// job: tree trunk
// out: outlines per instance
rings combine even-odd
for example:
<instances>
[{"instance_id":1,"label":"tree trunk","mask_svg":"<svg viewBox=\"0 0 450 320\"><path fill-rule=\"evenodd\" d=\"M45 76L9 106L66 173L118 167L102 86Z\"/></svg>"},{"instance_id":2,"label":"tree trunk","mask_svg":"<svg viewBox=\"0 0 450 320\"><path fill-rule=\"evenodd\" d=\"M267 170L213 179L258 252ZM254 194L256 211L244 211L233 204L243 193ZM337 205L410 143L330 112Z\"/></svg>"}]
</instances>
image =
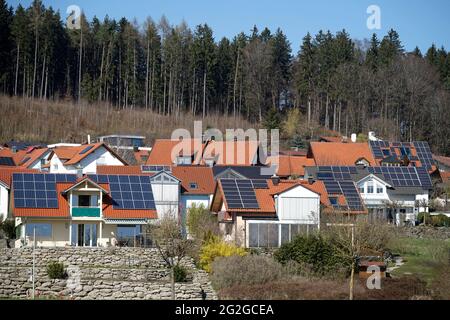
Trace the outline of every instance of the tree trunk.
<instances>
[{"instance_id":1,"label":"tree trunk","mask_svg":"<svg viewBox=\"0 0 450 320\"><path fill-rule=\"evenodd\" d=\"M80 35L79 54L79 66L78 93L78 103L80 103L81 99L81 87L82 69L82 63L83 45L83 29L81 26L80 31Z\"/></svg>"},{"instance_id":2,"label":"tree trunk","mask_svg":"<svg viewBox=\"0 0 450 320\"><path fill-rule=\"evenodd\" d=\"M239 61L240 53L238 49L238 53L237 55L235 72L233 90L233 113L234 121L236 118L236 95L237 83L238 73Z\"/></svg>"},{"instance_id":3,"label":"tree trunk","mask_svg":"<svg viewBox=\"0 0 450 320\"><path fill-rule=\"evenodd\" d=\"M18 42L17 46L17 50L16 67L15 82L14 91L14 95L17 96L18 77L19 69L20 50L20 45Z\"/></svg>"},{"instance_id":4,"label":"tree trunk","mask_svg":"<svg viewBox=\"0 0 450 320\"><path fill-rule=\"evenodd\" d=\"M38 38L38 27L36 24L35 37L35 45L34 60L34 64L33 79L32 96L34 99L35 93L36 73L37 71L37 59L38 43L39 45Z\"/></svg>"},{"instance_id":5,"label":"tree trunk","mask_svg":"<svg viewBox=\"0 0 450 320\"><path fill-rule=\"evenodd\" d=\"M145 92L145 106L146 110L148 109L149 93L149 58L150 54L149 49L150 46L148 38L147 40L147 48L146 67L146 73Z\"/></svg>"},{"instance_id":6,"label":"tree trunk","mask_svg":"<svg viewBox=\"0 0 450 320\"><path fill-rule=\"evenodd\" d=\"M206 100L206 69L204 70L203 85L203 108L202 117L204 120L205 116Z\"/></svg>"}]
</instances>

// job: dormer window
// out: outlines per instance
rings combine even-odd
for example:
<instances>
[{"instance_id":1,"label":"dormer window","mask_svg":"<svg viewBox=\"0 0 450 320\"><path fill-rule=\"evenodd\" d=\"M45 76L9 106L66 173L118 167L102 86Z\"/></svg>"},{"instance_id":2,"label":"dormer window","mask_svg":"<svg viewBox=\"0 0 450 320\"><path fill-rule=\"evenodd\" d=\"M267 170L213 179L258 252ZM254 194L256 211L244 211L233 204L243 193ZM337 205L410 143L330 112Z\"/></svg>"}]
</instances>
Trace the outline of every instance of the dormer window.
<instances>
[{"instance_id":1,"label":"dormer window","mask_svg":"<svg viewBox=\"0 0 450 320\"><path fill-rule=\"evenodd\" d=\"M189 188L192 189L198 189L198 187L197 183L193 182L190 182L189 184Z\"/></svg>"}]
</instances>

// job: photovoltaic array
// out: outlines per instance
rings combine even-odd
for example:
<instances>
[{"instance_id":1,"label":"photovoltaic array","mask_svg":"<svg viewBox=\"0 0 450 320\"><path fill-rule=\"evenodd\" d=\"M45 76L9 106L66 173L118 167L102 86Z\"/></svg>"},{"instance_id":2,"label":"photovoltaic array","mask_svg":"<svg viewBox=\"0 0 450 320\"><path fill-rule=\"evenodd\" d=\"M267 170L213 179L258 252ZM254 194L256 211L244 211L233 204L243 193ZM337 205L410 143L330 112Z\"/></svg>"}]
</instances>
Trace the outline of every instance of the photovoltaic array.
<instances>
[{"instance_id":1,"label":"photovoltaic array","mask_svg":"<svg viewBox=\"0 0 450 320\"><path fill-rule=\"evenodd\" d=\"M423 167L424 167L428 170L431 170L431 166L435 164L433 159L431 150L428 143L423 141L417 141L413 143L416 149L417 155Z\"/></svg>"},{"instance_id":2,"label":"photovoltaic array","mask_svg":"<svg viewBox=\"0 0 450 320\"><path fill-rule=\"evenodd\" d=\"M171 172L171 167L166 165L142 165L141 167L141 171L144 172L158 172L160 171Z\"/></svg>"},{"instance_id":3,"label":"photovoltaic array","mask_svg":"<svg viewBox=\"0 0 450 320\"><path fill-rule=\"evenodd\" d=\"M432 186L431 180L429 175L425 168L421 167L389 167L384 166L380 167L369 167L367 168L370 173L375 174L382 175L384 180L389 183L394 187L421 187L425 189L430 189Z\"/></svg>"},{"instance_id":4,"label":"photovoltaic array","mask_svg":"<svg viewBox=\"0 0 450 320\"><path fill-rule=\"evenodd\" d=\"M432 165L434 165L434 161L432 157L432 153L428 143L424 141L416 141L412 143L406 142L394 142L390 143L386 141L370 141L369 143L373 154L375 158L380 160L387 157L392 156L398 157L396 150L397 148L401 156L408 156L409 160L415 161L420 160L422 166L429 170L430 170ZM413 146L416 151L417 156L412 154L411 149Z\"/></svg>"},{"instance_id":5,"label":"photovoltaic array","mask_svg":"<svg viewBox=\"0 0 450 320\"><path fill-rule=\"evenodd\" d=\"M324 180L324 182L327 192L330 196L335 195L344 195L349 210L354 211L363 211L364 207L359 194L353 181L342 181L328 180ZM338 203L334 203L332 207L340 207Z\"/></svg>"},{"instance_id":6,"label":"photovoltaic array","mask_svg":"<svg viewBox=\"0 0 450 320\"><path fill-rule=\"evenodd\" d=\"M20 173L14 173L12 178L14 191L14 205L18 208L58 208L56 185L57 182L65 182L74 183L76 180L76 175L62 174L42 174Z\"/></svg>"},{"instance_id":7,"label":"photovoltaic array","mask_svg":"<svg viewBox=\"0 0 450 320\"><path fill-rule=\"evenodd\" d=\"M149 176L125 175L87 175L93 181L100 184L109 184L111 195L113 202L113 207L116 209L133 209L137 210L156 209Z\"/></svg>"},{"instance_id":8,"label":"photovoltaic array","mask_svg":"<svg viewBox=\"0 0 450 320\"><path fill-rule=\"evenodd\" d=\"M356 174L357 172L356 167L348 166L320 166L316 168L318 168L317 177L320 180L351 180L351 174Z\"/></svg>"},{"instance_id":9,"label":"photovoltaic array","mask_svg":"<svg viewBox=\"0 0 450 320\"><path fill-rule=\"evenodd\" d=\"M228 208L235 209L244 209L249 208L254 209L258 209L259 205L256 197L255 188L268 188L267 182L264 180L236 179L222 179L220 180Z\"/></svg>"}]
</instances>

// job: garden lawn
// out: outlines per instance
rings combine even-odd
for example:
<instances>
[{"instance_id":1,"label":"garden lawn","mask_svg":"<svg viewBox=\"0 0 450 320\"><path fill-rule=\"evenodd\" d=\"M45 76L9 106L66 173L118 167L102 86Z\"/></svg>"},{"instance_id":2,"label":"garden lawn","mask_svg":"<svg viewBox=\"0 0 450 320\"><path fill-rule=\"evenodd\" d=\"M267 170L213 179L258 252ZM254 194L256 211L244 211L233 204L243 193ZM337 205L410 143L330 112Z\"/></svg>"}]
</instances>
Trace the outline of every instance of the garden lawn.
<instances>
[{"instance_id":1,"label":"garden lawn","mask_svg":"<svg viewBox=\"0 0 450 320\"><path fill-rule=\"evenodd\" d=\"M402 237L394 239L389 243L389 248L393 254L399 254L403 259L404 264L392 272L392 275L397 276L402 276L410 274L418 276L429 284L437 275L439 270L443 265L448 264L450 245L450 239L445 240L433 239L419 239Z\"/></svg>"}]
</instances>

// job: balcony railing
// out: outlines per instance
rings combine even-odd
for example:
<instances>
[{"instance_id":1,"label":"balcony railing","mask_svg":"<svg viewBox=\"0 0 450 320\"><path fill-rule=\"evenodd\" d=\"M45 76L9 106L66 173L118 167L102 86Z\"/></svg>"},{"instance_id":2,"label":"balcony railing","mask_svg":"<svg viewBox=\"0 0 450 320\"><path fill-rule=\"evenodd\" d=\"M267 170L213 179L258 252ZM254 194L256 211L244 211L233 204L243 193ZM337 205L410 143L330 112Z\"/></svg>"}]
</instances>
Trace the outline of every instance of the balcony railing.
<instances>
[{"instance_id":1,"label":"balcony railing","mask_svg":"<svg viewBox=\"0 0 450 320\"><path fill-rule=\"evenodd\" d=\"M72 210L72 216L75 217L100 217L101 209L98 207L73 207Z\"/></svg>"}]
</instances>

